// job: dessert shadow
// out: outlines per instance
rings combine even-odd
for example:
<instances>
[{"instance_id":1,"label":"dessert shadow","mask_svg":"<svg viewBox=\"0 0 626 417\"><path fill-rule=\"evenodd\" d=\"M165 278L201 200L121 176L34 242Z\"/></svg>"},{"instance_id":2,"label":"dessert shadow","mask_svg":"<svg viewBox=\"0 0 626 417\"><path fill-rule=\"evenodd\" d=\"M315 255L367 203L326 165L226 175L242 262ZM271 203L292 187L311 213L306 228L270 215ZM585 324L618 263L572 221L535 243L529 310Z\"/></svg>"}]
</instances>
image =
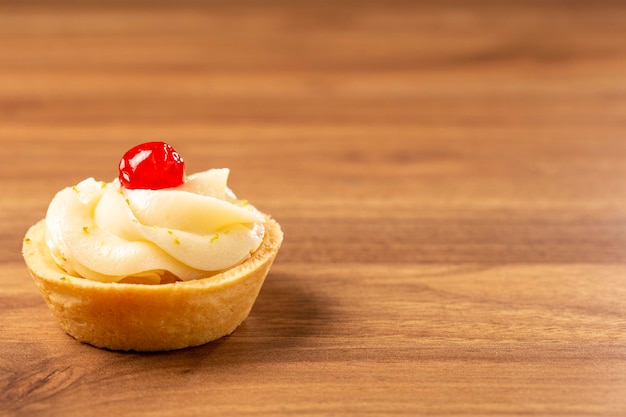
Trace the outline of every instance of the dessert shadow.
<instances>
[{"instance_id":1,"label":"dessert shadow","mask_svg":"<svg viewBox=\"0 0 626 417\"><path fill-rule=\"evenodd\" d=\"M325 328L334 315L331 300L310 292L305 282L287 273L270 273L265 282L248 318L230 335L204 345L172 351L147 353L128 352L135 355L143 355L156 356L164 360L171 359L198 365L202 364L214 366L260 361L265 362L290 360L303 349L317 345L316 339L323 334Z\"/></svg>"}]
</instances>

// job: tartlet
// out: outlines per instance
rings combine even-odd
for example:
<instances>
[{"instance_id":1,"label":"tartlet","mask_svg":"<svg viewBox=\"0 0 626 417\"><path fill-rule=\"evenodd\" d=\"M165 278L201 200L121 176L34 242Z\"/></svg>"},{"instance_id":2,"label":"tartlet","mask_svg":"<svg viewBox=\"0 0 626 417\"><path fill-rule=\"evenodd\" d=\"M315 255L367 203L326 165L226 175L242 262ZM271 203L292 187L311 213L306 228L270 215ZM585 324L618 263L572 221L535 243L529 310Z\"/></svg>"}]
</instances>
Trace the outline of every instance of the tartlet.
<instances>
[{"instance_id":1,"label":"tartlet","mask_svg":"<svg viewBox=\"0 0 626 417\"><path fill-rule=\"evenodd\" d=\"M263 214L265 234L258 248L244 261L230 268L203 278L152 285L120 282L98 282L68 272L58 265L46 241L46 219L39 221L28 230L23 242L22 253L27 267L52 314L58 321L64 331L79 341L101 348L128 351L165 351L201 345L232 333L246 318L250 312L283 240L283 234L279 224L268 215Z\"/></svg>"}]
</instances>

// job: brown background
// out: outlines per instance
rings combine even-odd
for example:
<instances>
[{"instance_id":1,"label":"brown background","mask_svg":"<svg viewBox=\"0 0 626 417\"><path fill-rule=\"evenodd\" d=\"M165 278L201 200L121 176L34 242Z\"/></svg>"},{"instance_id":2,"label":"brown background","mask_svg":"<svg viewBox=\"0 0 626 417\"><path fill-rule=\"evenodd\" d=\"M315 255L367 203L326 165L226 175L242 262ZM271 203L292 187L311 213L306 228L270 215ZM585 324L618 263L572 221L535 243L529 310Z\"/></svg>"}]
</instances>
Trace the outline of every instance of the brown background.
<instances>
[{"instance_id":1,"label":"brown background","mask_svg":"<svg viewBox=\"0 0 626 417\"><path fill-rule=\"evenodd\" d=\"M330 415L626 415L626 6L621 2L493 1L435 2L189 2L17 3L0 5L0 230L0 416ZM280 221L287 238L249 318L232 336L198 348L159 354L117 353L81 345L62 332L50 316L20 257L21 238L29 226L42 217L54 193L87 177L114 179L118 160L127 148L146 140L167 140L185 157L189 173L223 165L232 169L231 188Z\"/></svg>"}]
</instances>

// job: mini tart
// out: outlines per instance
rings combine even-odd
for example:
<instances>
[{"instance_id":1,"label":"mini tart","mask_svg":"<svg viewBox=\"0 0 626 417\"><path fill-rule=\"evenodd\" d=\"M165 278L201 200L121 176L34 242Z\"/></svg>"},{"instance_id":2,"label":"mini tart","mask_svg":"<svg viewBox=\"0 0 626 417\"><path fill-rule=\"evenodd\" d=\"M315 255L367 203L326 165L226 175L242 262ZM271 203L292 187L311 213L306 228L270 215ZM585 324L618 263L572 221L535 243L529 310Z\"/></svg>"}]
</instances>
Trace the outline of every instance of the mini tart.
<instances>
[{"instance_id":1,"label":"mini tart","mask_svg":"<svg viewBox=\"0 0 626 417\"><path fill-rule=\"evenodd\" d=\"M29 229L24 239L22 253L28 268L50 310L65 331L76 339L100 348L128 351L165 351L201 345L232 333L247 317L254 303L283 239L283 234L278 223L266 215L265 235L260 247L244 262L228 270L202 279L155 285L120 283L103 283L68 274L55 263L45 242L45 220L41 220Z\"/></svg>"}]
</instances>

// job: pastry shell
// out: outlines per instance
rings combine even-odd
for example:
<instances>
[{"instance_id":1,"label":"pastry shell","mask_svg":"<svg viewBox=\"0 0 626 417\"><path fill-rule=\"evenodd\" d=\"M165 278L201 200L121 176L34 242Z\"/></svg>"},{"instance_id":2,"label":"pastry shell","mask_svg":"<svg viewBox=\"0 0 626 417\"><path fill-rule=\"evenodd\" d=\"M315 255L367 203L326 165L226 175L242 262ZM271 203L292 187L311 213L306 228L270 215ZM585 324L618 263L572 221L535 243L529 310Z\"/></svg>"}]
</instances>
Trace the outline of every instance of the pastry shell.
<instances>
[{"instance_id":1,"label":"pastry shell","mask_svg":"<svg viewBox=\"0 0 626 417\"><path fill-rule=\"evenodd\" d=\"M165 351L201 345L232 333L247 318L282 242L283 234L279 224L266 215L264 238L259 248L244 262L230 269L203 279L155 285L120 283L103 283L69 275L55 263L45 242L45 220L41 220L29 229L24 239L22 253L29 270L51 312L65 331L79 341L101 348L126 351Z\"/></svg>"}]
</instances>

